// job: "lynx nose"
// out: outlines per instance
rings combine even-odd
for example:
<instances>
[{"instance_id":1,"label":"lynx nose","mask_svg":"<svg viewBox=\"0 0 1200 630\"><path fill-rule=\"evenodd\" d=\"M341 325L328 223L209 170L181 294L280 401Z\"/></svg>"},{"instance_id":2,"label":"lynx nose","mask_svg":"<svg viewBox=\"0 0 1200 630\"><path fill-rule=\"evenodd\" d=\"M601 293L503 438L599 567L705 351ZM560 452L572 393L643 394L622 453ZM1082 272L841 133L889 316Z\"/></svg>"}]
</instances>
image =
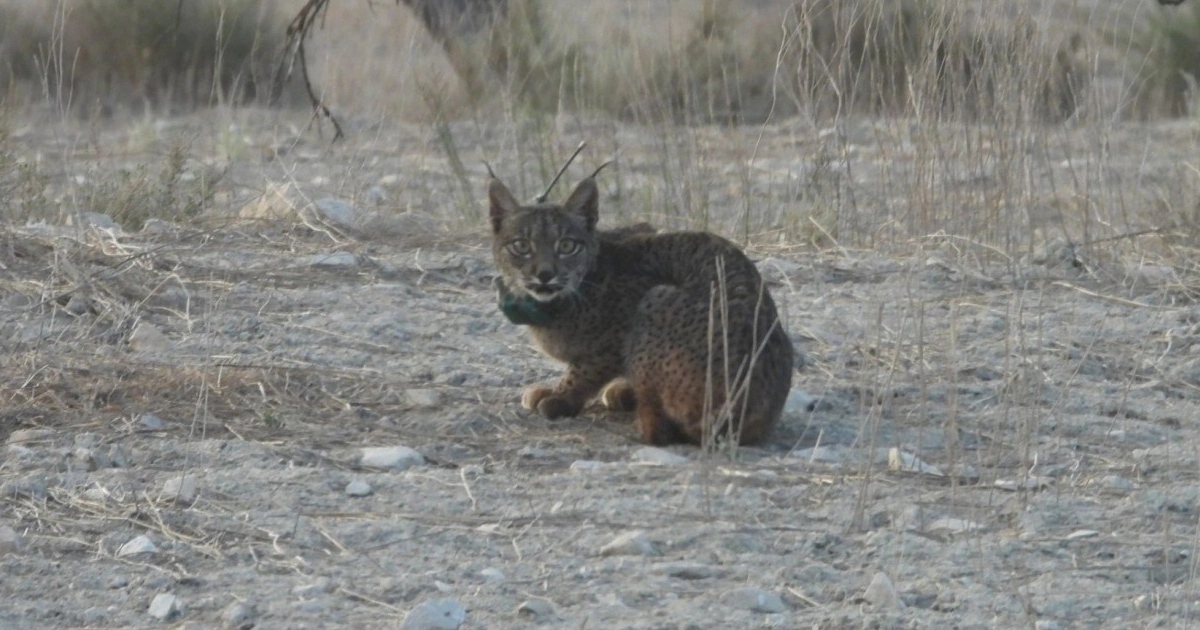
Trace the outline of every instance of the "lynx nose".
<instances>
[{"instance_id":1,"label":"lynx nose","mask_svg":"<svg viewBox=\"0 0 1200 630\"><path fill-rule=\"evenodd\" d=\"M536 273L537 280L543 284L548 284L554 279L555 275L554 271L548 270L541 270Z\"/></svg>"}]
</instances>

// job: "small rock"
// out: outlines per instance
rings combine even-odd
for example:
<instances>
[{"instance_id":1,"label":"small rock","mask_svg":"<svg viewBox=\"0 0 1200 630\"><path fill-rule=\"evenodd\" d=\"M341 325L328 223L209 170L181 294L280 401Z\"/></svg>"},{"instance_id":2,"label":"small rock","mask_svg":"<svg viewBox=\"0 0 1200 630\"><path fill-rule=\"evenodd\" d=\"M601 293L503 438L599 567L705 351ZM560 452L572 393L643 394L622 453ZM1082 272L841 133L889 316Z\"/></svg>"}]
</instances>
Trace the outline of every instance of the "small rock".
<instances>
[{"instance_id":1,"label":"small rock","mask_svg":"<svg viewBox=\"0 0 1200 630\"><path fill-rule=\"evenodd\" d=\"M588 472L597 470L603 468L606 463L594 460L576 460L569 465L569 470L573 472Z\"/></svg>"},{"instance_id":2,"label":"small rock","mask_svg":"<svg viewBox=\"0 0 1200 630\"><path fill-rule=\"evenodd\" d=\"M711 566L702 564L685 562L675 562L673 563L665 563L656 567L657 570L670 577L686 580L695 580L706 579L715 576L718 572Z\"/></svg>"},{"instance_id":3,"label":"small rock","mask_svg":"<svg viewBox=\"0 0 1200 630\"><path fill-rule=\"evenodd\" d=\"M85 464L88 470L92 471L111 467L111 463L108 457L103 453L87 448L77 448L72 453L75 458Z\"/></svg>"},{"instance_id":4,"label":"small rock","mask_svg":"<svg viewBox=\"0 0 1200 630\"><path fill-rule=\"evenodd\" d=\"M887 460L890 469L895 471L910 472L915 472L937 476L944 476L944 473L936 466L928 464L915 455L902 451L895 447L890 447L887 452Z\"/></svg>"},{"instance_id":5,"label":"small rock","mask_svg":"<svg viewBox=\"0 0 1200 630\"><path fill-rule=\"evenodd\" d=\"M98 606L94 606L84 610L81 616L84 625L90 627L100 627L108 625L106 622L114 608L106 608Z\"/></svg>"},{"instance_id":6,"label":"small rock","mask_svg":"<svg viewBox=\"0 0 1200 630\"><path fill-rule=\"evenodd\" d=\"M415 466L423 466L425 461L422 455L414 449L403 446L395 446L391 447L365 447L361 449L362 456L359 464L365 467L382 468L402 471Z\"/></svg>"},{"instance_id":7,"label":"small rock","mask_svg":"<svg viewBox=\"0 0 1200 630\"><path fill-rule=\"evenodd\" d=\"M71 296L64 308L69 314L76 316L82 316L94 312L92 300L86 296L78 293Z\"/></svg>"},{"instance_id":8,"label":"small rock","mask_svg":"<svg viewBox=\"0 0 1200 630\"><path fill-rule=\"evenodd\" d=\"M846 458L846 447L839 445L825 445L795 451L792 455L792 457L811 463L823 463L836 464L843 463Z\"/></svg>"},{"instance_id":9,"label":"small rock","mask_svg":"<svg viewBox=\"0 0 1200 630\"><path fill-rule=\"evenodd\" d=\"M28 498L38 500L45 499L47 492L45 478L40 473L26 477L23 477L9 480L0 485L0 497L11 498Z\"/></svg>"},{"instance_id":10,"label":"small rock","mask_svg":"<svg viewBox=\"0 0 1200 630\"><path fill-rule=\"evenodd\" d=\"M1109 489L1119 491L1131 491L1135 489L1134 483L1125 477L1118 475L1106 475L1100 482Z\"/></svg>"},{"instance_id":11,"label":"small rock","mask_svg":"<svg viewBox=\"0 0 1200 630\"><path fill-rule=\"evenodd\" d=\"M367 200L376 205L382 205L388 201L388 196L385 190L379 186L370 186L365 192L365 196Z\"/></svg>"},{"instance_id":12,"label":"small rock","mask_svg":"<svg viewBox=\"0 0 1200 630\"><path fill-rule=\"evenodd\" d=\"M353 480L346 485L345 490L346 494L353 497L363 497L371 495L373 491L372 487L366 482L362 480Z\"/></svg>"},{"instance_id":13,"label":"small rock","mask_svg":"<svg viewBox=\"0 0 1200 630\"><path fill-rule=\"evenodd\" d=\"M1035 623L1035 630L1060 630L1060 625L1057 621L1049 620L1037 620Z\"/></svg>"},{"instance_id":14,"label":"small rock","mask_svg":"<svg viewBox=\"0 0 1200 630\"><path fill-rule=\"evenodd\" d=\"M534 597L524 601L518 606L517 611L518 615L536 618L542 620L548 619L554 615L554 606L549 600Z\"/></svg>"},{"instance_id":15,"label":"small rock","mask_svg":"<svg viewBox=\"0 0 1200 630\"><path fill-rule=\"evenodd\" d=\"M792 388L789 392L786 400L783 415L791 417L800 415L810 410L814 403L814 398L803 390L796 388Z\"/></svg>"},{"instance_id":16,"label":"small rock","mask_svg":"<svg viewBox=\"0 0 1200 630\"><path fill-rule=\"evenodd\" d=\"M398 630L456 630L464 623L466 616L466 610L460 603L452 599L436 599L426 601L418 605L409 611L400 625Z\"/></svg>"},{"instance_id":17,"label":"small rock","mask_svg":"<svg viewBox=\"0 0 1200 630\"><path fill-rule=\"evenodd\" d=\"M877 572L863 595L863 599L877 608L904 608L904 604L890 579L883 572Z\"/></svg>"},{"instance_id":18,"label":"small rock","mask_svg":"<svg viewBox=\"0 0 1200 630\"><path fill-rule=\"evenodd\" d=\"M123 446L116 444L112 444L109 449L107 455L110 467L119 468L127 468L130 464L130 460L126 450Z\"/></svg>"},{"instance_id":19,"label":"small rock","mask_svg":"<svg viewBox=\"0 0 1200 630\"><path fill-rule=\"evenodd\" d=\"M162 419L153 414L143 414L139 417L138 421L142 428L146 430L155 431L163 429L164 423Z\"/></svg>"},{"instance_id":20,"label":"small rock","mask_svg":"<svg viewBox=\"0 0 1200 630\"><path fill-rule=\"evenodd\" d=\"M958 518L941 518L930 523L925 529L925 533L940 535L955 535L977 531L982 528L979 524L971 520Z\"/></svg>"},{"instance_id":21,"label":"small rock","mask_svg":"<svg viewBox=\"0 0 1200 630\"><path fill-rule=\"evenodd\" d=\"M0 525L0 556L16 553L19 549L21 543L21 539L17 533L13 528L6 525Z\"/></svg>"},{"instance_id":22,"label":"small rock","mask_svg":"<svg viewBox=\"0 0 1200 630\"><path fill-rule=\"evenodd\" d=\"M1071 533L1066 536L1066 540L1070 541L1075 540L1095 537L1099 536L1100 532L1096 530L1082 529L1071 532Z\"/></svg>"},{"instance_id":23,"label":"small rock","mask_svg":"<svg viewBox=\"0 0 1200 630\"><path fill-rule=\"evenodd\" d=\"M994 486L998 489L1013 492L1020 490L1038 490L1050 486L1051 484L1050 480L1042 477L1033 476L1029 476L1018 480L1006 480L998 479L994 482Z\"/></svg>"},{"instance_id":24,"label":"small rock","mask_svg":"<svg viewBox=\"0 0 1200 630\"><path fill-rule=\"evenodd\" d=\"M124 588L129 585L129 578L123 575L118 575L113 577L106 583L106 587L110 589L117 589Z\"/></svg>"},{"instance_id":25,"label":"small rock","mask_svg":"<svg viewBox=\"0 0 1200 630\"><path fill-rule=\"evenodd\" d=\"M36 456L36 451L19 444L9 444L6 448L6 453L9 458L21 458Z\"/></svg>"},{"instance_id":26,"label":"small rock","mask_svg":"<svg viewBox=\"0 0 1200 630\"><path fill-rule=\"evenodd\" d=\"M312 598L329 592L333 586L331 580L327 577L322 576L317 578L313 583L295 586L292 590L292 594L302 598Z\"/></svg>"},{"instance_id":27,"label":"small rock","mask_svg":"<svg viewBox=\"0 0 1200 630\"><path fill-rule=\"evenodd\" d=\"M655 549L642 530L635 530L620 535L610 542L600 548L599 552L600 556L623 555L655 555Z\"/></svg>"},{"instance_id":28,"label":"small rock","mask_svg":"<svg viewBox=\"0 0 1200 630\"><path fill-rule=\"evenodd\" d=\"M122 227L106 214L95 212L83 212L79 217L72 217L72 223L84 228L94 227L98 229L109 230L120 230Z\"/></svg>"},{"instance_id":29,"label":"small rock","mask_svg":"<svg viewBox=\"0 0 1200 630\"><path fill-rule=\"evenodd\" d=\"M146 553L153 553L157 552L157 547L146 535L139 535L122 545L117 552L117 557L124 557Z\"/></svg>"},{"instance_id":30,"label":"small rock","mask_svg":"<svg viewBox=\"0 0 1200 630\"><path fill-rule=\"evenodd\" d=\"M151 616L164 621L170 619L179 613L178 601L175 595L164 593L160 593L154 597L149 607L148 612Z\"/></svg>"},{"instance_id":31,"label":"small rock","mask_svg":"<svg viewBox=\"0 0 1200 630\"><path fill-rule=\"evenodd\" d=\"M486 582L490 582L494 583L503 582L506 578L504 573L497 569L488 567L479 572L479 576Z\"/></svg>"},{"instance_id":32,"label":"small rock","mask_svg":"<svg viewBox=\"0 0 1200 630\"><path fill-rule=\"evenodd\" d=\"M130 348L138 352L162 352L170 349L170 341L154 326L147 322L143 321L138 324L130 335L128 341Z\"/></svg>"},{"instance_id":33,"label":"small rock","mask_svg":"<svg viewBox=\"0 0 1200 630\"><path fill-rule=\"evenodd\" d=\"M334 198L323 198L315 201L312 206L320 213L321 217L342 228L356 228L358 221L358 212L352 205L345 201Z\"/></svg>"},{"instance_id":34,"label":"small rock","mask_svg":"<svg viewBox=\"0 0 1200 630\"><path fill-rule=\"evenodd\" d=\"M689 461L687 457L672 452L661 448L647 446L643 446L635 451L632 456L632 459L640 464L658 466L669 466L683 464Z\"/></svg>"},{"instance_id":35,"label":"small rock","mask_svg":"<svg viewBox=\"0 0 1200 630\"><path fill-rule=\"evenodd\" d=\"M248 601L244 602L236 602L227 607L222 615L224 627L231 630L251 630L255 625L255 618L257 614L256 605L253 601Z\"/></svg>"},{"instance_id":36,"label":"small rock","mask_svg":"<svg viewBox=\"0 0 1200 630\"><path fill-rule=\"evenodd\" d=\"M299 264L303 266L322 268L346 269L360 266L360 260L358 256L352 252L344 251L339 251L326 254L315 254L301 258Z\"/></svg>"},{"instance_id":37,"label":"small rock","mask_svg":"<svg viewBox=\"0 0 1200 630\"><path fill-rule=\"evenodd\" d=\"M47 429L21 429L12 432L7 441L8 444L15 444L40 441L44 440L53 435L54 431Z\"/></svg>"},{"instance_id":38,"label":"small rock","mask_svg":"<svg viewBox=\"0 0 1200 630\"><path fill-rule=\"evenodd\" d=\"M429 389L411 389L406 391L406 398L409 405L420 408L431 408L438 407L441 402L440 394L437 390Z\"/></svg>"},{"instance_id":39,"label":"small rock","mask_svg":"<svg viewBox=\"0 0 1200 630\"><path fill-rule=\"evenodd\" d=\"M552 457L553 453L547 449L526 445L517 451L517 456L528 459L544 459Z\"/></svg>"},{"instance_id":40,"label":"small rock","mask_svg":"<svg viewBox=\"0 0 1200 630\"><path fill-rule=\"evenodd\" d=\"M74 445L79 448L89 449L95 447L101 442L101 438L98 434L90 432L84 432L74 436L73 441Z\"/></svg>"},{"instance_id":41,"label":"small rock","mask_svg":"<svg viewBox=\"0 0 1200 630\"><path fill-rule=\"evenodd\" d=\"M739 588L722 594L721 601L727 606L760 613L773 614L783 613L788 610L780 596L774 593L753 588Z\"/></svg>"},{"instance_id":42,"label":"small rock","mask_svg":"<svg viewBox=\"0 0 1200 630\"><path fill-rule=\"evenodd\" d=\"M190 475L184 475L170 478L163 484L162 497L181 505L189 505L193 503L197 497L197 485L194 476Z\"/></svg>"}]
</instances>

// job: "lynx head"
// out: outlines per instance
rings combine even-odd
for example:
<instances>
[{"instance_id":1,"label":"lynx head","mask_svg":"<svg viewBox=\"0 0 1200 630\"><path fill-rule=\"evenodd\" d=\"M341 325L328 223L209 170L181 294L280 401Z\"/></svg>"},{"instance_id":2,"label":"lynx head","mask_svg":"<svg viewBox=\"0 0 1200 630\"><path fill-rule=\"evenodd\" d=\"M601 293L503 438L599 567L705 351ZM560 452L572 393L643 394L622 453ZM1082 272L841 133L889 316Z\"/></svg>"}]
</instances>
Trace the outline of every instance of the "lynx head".
<instances>
[{"instance_id":1,"label":"lynx head","mask_svg":"<svg viewBox=\"0 0 1200 630\"><path fill-rule=\"evenodd\" d=\"M527 206L521 205L503 183L493 176L489 183L488 192L493 239L492 251L495 263L507 288L519 295L527 295L540 302L548 302L560 296L573 295L594 263L599 248L595 229L598 217L598 189L593 176L581 181L563 204L540 203Z\"/></svg>"}]
</instances>

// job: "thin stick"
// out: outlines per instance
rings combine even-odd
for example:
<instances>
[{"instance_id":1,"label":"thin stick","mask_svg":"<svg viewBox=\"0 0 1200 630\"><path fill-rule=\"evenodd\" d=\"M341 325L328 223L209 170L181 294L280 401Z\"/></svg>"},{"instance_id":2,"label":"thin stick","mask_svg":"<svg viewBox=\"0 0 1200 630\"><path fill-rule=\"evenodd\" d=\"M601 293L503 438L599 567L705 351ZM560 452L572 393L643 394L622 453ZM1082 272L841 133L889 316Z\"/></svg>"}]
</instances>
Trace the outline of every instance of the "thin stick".
<instances>
[{"instance_id":1,"label":"thin stick","mask_svg":"<svg viewBox=\"0 0 1200 630\"><path fill-rule=\"evenodd\" d=\"M535 199L535 203L543 203L547 200L550 193L561 177L579 154L586 146L586 141L581 141L575 150L549 184L544 192ZM598 168L597 173L600 172Z\"/></svg>"}]
</instances>

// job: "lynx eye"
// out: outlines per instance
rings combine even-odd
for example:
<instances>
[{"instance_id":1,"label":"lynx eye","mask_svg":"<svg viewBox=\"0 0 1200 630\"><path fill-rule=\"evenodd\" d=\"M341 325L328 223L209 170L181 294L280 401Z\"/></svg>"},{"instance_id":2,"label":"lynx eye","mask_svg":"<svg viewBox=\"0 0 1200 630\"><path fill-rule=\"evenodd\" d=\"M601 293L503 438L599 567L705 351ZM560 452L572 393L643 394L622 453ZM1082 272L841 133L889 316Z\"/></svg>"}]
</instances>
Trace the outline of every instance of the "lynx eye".
<instances>
[{"instance_id":1,"label":"lynx eye","mask_svg":"<svg viewBox=\"0 0 1200 630\"><path fill-rule=\"evenodd\" d=\"M577 240L564 238L556 242L556 251L558 255L565 257L574 255L579 252L582 247L581 242Z\"/></svg>"},{"instance_id":2,"label":"lynx eye","mask_svg":"<svg viewBox=\"0 0 1200 630\"><path fill-rule=\"evenodd\" d=\"M530 243L527 239L516 239L507 244L506 249L514 256L523 258L531 255L532 251L532 247Z\"/></svg>"}]
</instances>

